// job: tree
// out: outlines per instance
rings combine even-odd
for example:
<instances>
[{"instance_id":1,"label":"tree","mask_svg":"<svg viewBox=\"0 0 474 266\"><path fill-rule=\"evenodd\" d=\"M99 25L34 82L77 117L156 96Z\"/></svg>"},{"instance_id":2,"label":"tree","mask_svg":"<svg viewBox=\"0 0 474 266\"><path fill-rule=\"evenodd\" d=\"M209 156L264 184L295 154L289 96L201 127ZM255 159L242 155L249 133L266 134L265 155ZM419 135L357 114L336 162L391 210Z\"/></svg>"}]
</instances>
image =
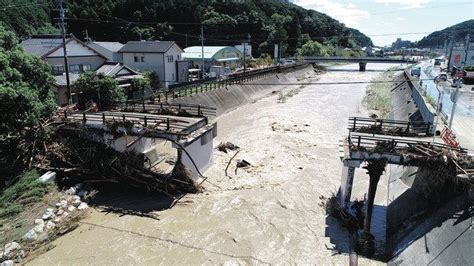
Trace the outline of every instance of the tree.
<instances>
[{"instance_id":1,"label":"tree","mask_svg":"<svg viewBox=\"0 0 474 266\"><path fill-rule=\"evenodd\" d=\"M0 134L4 134L27 126L31 126L35 124L42 118L48 117L51 115L55 105L53 96L50 89L53 83L53 79L50 73L50 68L45 62L38 58L26 54L18 43L14 33L0 26L0 130Z\"/></svg>"},{"instance_id":2,"label":"tree","mask_svg":"<svg viewBox=\"0 0 474 266\"><path fill-rule=\"evenodd\" d=\"M148 75L143 76L145 77L139 78L133 78L131 81L131 87L132 91L144 91L149 89L152 87L152 83Z\"/></svg>"},{"instance_id":3,"label":"tree","mask_svg":"<svg viewBox=\"0 0 474 266\"><path fill-rule=\"evenodd\" d=\"M50 117L55 106L53 95L50 89L53 83L53 78L50 73L50 67L43 61L24 52L17 40L14 33L5 29L0 24L0 181L0 189L9 183L9 180L28 167L32 152L41 148L34 143L42 143L49 138L50 132L42 125L42 121Z\"/></svg>"},{"instance_id":4,"label":"tree","mask_svg":"<svg viewBox=\"0 0 474 266\"><path fill-rule=\"evenodd\" d=\"M126 100L126 98L123 89L118 86L118 82L113 78L106 75L102 73L90 72L84 72L75 83L74 86L76 90L81 92L79 99L79 107L86 110L88 102L92 101L98 104L100 110L105 110L109 108L113 103L118 102L122 102Z\"/></svg>"},{"instance_id":5,"label":"tree","mask_svg":"<svg viewBox=\"0 0 474 266\"><path fill-rule=\"evenodd\" d=\"M302 56L329 56L327 49L325 46L316 41L308 41L307 43L303 45L299 50L298 48L298 54Z\"/></svg>"}]
</instances>

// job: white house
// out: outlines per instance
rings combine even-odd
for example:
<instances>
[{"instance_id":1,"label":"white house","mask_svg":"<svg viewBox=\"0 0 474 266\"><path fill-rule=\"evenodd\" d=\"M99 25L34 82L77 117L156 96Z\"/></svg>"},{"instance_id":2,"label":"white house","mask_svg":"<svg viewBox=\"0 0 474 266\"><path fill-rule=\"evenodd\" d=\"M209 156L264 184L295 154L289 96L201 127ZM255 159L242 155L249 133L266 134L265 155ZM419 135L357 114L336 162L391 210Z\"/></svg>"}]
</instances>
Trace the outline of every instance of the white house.
<instances>
[{"instance_id":1,"label":"white house","mask_svg":"<svg viewBox=\"0 0 474 266\"><path fill-rule=\"evenodd\" d=\"M167 87L172 84L176 83L180 80L179 73L183 71L178 71L178 62L181 61L183 50L173 41L128 41L119 51L123 56L123 60L124 64L132 68L141 72L147 71L151 71L155 72L159 79L161 87Z\"/></svg>"},{"instance_id":2,"label":"white house","mask_svg":"<svg viewBox=\"0 0 474 266\"><path fill-rule=\"evenodd\" d=\"M108 61L115 62L122 62L123 60L122 54L118 52L124 46L122 43L118 42L99 42L93 41L95 42L89 42L88 45L106 57Z\"/></svg>"},{"instance_id":3,"label":"white house","mask_svg":"<svg viewBox=\"0 0 474 266\"><path fill-rule=\"evenodd\" d=\"M54 92L57 100L57 104L61 106L67 104L67 92L66 85L65 64L63 51L62 38L60 35L34 35L27 39L21 42L22 48L28 53L44 60L51 66L55 81L55 85ZM72 35L66 36L66 48L68 59L70 85L73 84L79 77L80 73L87 71L95 71L106 62L107 58L99 52L82 42ZM76 102L76 94L73 90L73 102Z\"/></svg>"}]
</instances>

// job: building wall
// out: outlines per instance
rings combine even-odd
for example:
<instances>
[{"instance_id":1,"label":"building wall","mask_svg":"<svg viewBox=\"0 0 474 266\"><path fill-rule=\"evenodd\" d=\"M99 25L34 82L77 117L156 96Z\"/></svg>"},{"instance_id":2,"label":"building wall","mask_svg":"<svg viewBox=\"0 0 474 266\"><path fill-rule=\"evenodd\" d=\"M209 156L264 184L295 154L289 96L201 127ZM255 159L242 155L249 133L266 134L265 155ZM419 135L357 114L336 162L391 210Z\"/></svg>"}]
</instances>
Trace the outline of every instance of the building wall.
<instances>
[{"instance_id":1,"label":"building wall","mask_svg":"<svg viewBox=\"0 0 474 266\"><path fill-rule=\"evenodd\" d=\"M91 56L74 56L68 57L68 65L81 64L90 64L91 66L91 70L94 71L98 69L106 60L104 58L97 55L93 55ZM64 66L64 58L62 57L47 57L46 60L51 66L60 65Z\"/></svg>"},{"instance_id":2,"label":"building wall","mask_svg":"<svg viewBox=\"0 0 474 266\"><path fill-rule=\"evenodd\" d=\"M465 48L463 47L454 47L452 51L450 60L449 65L450 69L454 66L459 67L461 67L461 63L464 62L466 53L465 52ZM466 61L466 65L464 66L470 66L474 65L474 43L471 43L469 47L468 55Z\"/></svg>"},{"instance_id":3,"label":"building wall","mask_svg":"<svg viewBox=\"0 0 474 266\"><path fill-rule=\"evenodd\" d=\"M160 86L166 87L177 82L176 61L181 60L181 56L182 52L177 45L173 45L166 53L122 53L123 57L123 63L128 66L140 72L149 71L153 71L157 74L160 81ZM173 60L170 62L168 62L168 56L172 56ZM134 56L138 56L139 62L135 62ZM143 55L144 59L144 63L140 60Z\"/></svg>"}]
</instances>

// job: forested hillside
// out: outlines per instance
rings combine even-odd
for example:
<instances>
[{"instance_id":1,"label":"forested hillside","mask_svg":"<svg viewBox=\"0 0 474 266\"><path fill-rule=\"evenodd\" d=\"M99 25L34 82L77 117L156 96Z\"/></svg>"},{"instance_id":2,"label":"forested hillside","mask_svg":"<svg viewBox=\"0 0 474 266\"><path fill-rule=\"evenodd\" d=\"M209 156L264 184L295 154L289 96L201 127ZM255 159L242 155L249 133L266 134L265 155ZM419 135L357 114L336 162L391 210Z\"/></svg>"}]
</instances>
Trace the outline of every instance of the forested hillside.
<instances>
[{"instance_id":1,"label":"forested hillside","mask_svg":"<svg viewBox=\"0 0 474 266\"><path fill-rule=\"evenodd\" d=\"M466 36L468 33L471 37L471 41L474 37L474 20L469 20L463 22L444 29L443 30L434 32L423 38L418 42L418 47L440 47L444 45L444 41L450 39L451 35L453 36L455 42L464 42Z\"/></svg>"},{"instance_id":2,"label":"forested hillside","mask_svg":"<svg viewBox=\"0 0 474 266\"><path fill-rule=\"evenodd\" d=\"M90 0L70 0L68 1L69 15L68 25L70 31L80 38L85 39L87 30L90 37L95 40L125 41L142 39L151 40L176 40L182 47L200 44L200 22L204 24L205 43L210 45L217 44L221 45L226 43L233 44L250 38L256 53L273 53L273 45L281 42L287 53L292 54L305 43L312 40L341 47L367 46L372 44L371 39L356 30L348 28L325 14L303 8L282 0L240 1L208 0L106 0L102 1ZM57 17L53 10L53 0L0 0L0 7L7 7L0 16L0 20L21 36L34 33L38 33L42 30L51 31L52 17Z\"/></svg>"}]
</instances>

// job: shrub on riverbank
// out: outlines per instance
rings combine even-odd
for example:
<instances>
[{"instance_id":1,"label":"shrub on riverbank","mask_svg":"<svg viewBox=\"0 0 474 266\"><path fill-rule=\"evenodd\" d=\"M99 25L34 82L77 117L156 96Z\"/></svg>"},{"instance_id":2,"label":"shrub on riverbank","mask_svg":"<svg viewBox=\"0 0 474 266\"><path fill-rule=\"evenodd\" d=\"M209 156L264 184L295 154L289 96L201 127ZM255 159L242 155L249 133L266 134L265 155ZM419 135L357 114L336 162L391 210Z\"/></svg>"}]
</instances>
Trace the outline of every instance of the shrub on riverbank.
<instances>
[{"instance_id":1,"label":"shrub on riverbank","mask_svg":"<svg viewBox=\"0 0 474 266\"><path fill-rule=\"evenodd\" d=\"M363 101L369 111L376 111L378 116L381 118L388 118L389 114L392 109L391 98L392 96L391 89L394 84L389 81L393 81L394 76L394 72L390 71L387 71L375 78L376 83L373 83L369 85L366 91L366 95Z\"/></svg>"}]
</instances>

